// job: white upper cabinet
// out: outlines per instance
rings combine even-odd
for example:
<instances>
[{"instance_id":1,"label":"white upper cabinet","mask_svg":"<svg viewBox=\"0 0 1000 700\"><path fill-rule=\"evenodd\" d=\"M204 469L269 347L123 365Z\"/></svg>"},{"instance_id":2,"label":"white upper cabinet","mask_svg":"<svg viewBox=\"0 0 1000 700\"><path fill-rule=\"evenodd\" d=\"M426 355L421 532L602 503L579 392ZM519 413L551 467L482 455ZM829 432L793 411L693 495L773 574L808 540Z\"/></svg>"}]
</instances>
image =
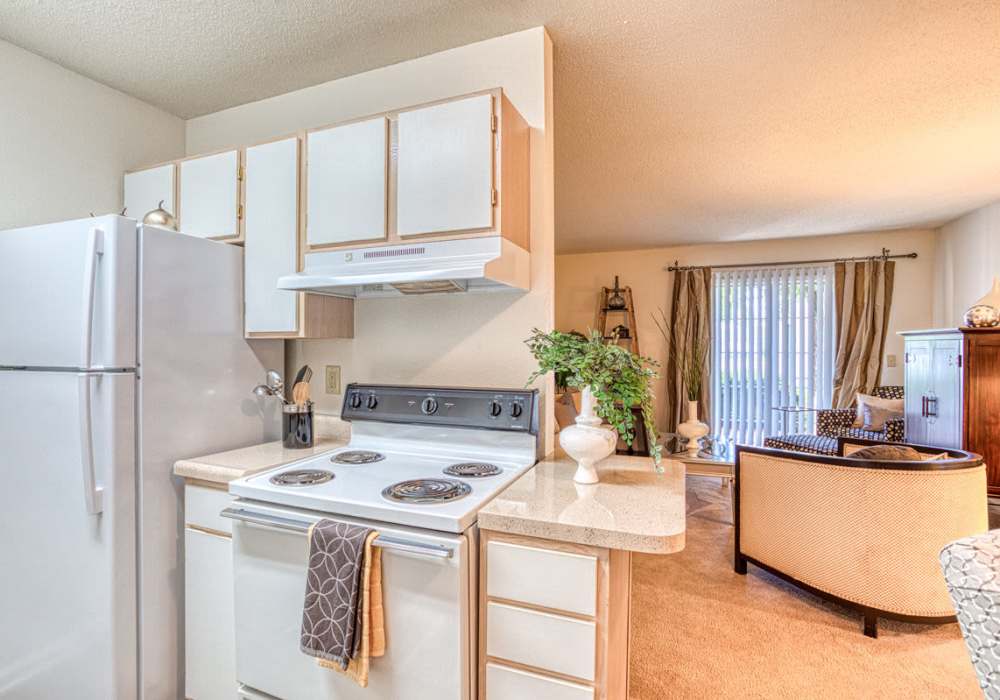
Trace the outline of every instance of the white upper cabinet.
<instances>
[{"instance_id":1,"label":"white upper cabinet","mask_svg":"<svg viewBox=\"0 0 1000 700\"><path fill-rule=\"evenodd\" d=\"M494 123L493 94L484 94L398 113L397 231L399 236L406 236L492 228L493 224Z\"/></svg>"},{"instance_id":2,"label":"white upper cabinet","mask_svg":"<svg viewBox=\"0 0 1000 700\"><path fill-rule=\"evenodd\" d=\"M135 219L141 223L144 216L158 207L162 200L164 210L176 215L175 188L176 166L172 163L154 167L125 174L123 183L125 215Z\"/></svg>"},{"instance_id":3,"label":"white upper cabinet","mask_svg":"<svg viewBox=\"0 0 1000 700\"><path fill-rule=\"evenodd\" d=\"M295 273L297 266L299 208L298 198L299 138L293 137L247 148L245 154L245 329L247 333L296 333L298 329L298 293L277 289L276 284L280 276Z\"/></svg>"},{"instance_id":4,"label":"white upper cabinet","mask_svg":"<svg viewBox=\"0 0 1000 700\"><path fill-rule=\"evenodd\" d=\"M179 167L180 230L184 233L205 238L224 240L238 239L240 235L240 154L238 150L225 152L181 161Z\"/></svg>"},{"instance_id":5,"label":"white upper cabinet","mask_svg":"<svg viewBox=\"0 0 1000 700\"><path fill-rule=\"evenodd\" d=\"M387 198L388 118L380 117L311 132L306 137L307 182L306 205L306 238L309 246L321 246L356 241L384 240L387 235Z\"/></svg>"}]
</instances>

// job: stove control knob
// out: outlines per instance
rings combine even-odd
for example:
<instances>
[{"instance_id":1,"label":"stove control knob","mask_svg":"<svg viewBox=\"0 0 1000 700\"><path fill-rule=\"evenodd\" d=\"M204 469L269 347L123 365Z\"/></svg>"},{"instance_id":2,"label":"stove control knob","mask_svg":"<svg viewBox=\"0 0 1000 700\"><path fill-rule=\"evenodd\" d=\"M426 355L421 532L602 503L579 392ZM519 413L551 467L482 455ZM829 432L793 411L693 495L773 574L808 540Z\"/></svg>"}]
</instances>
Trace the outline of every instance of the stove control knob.
<instances>
[{"instance_id":1,"label":"stove control knob","mask_svg":"<svg viewBox=\"0 0 1000 700\"><path fill-rule=\"evenodd\" d=\"M369 410L374 410L378 404L378 400L375 394L369 394L367 400L366 405Z\"/></svg>"},{"instance_id":2,"label":"stove control knob","mask_svg":"<svg viewBox=\"0 0 1000 700\"><path fill-rule=\"evenodd\" d=\"M433 415L438 409L438 403L436 399L432 397L426 397L421 404L421 410L424 415Z\"/></svg>"},{"instance_id":3,"label":"stove control knob","mask_svg":"<svg viewBox=\"0 0 1000 700\"><path fill-rule=\"evenodd\" d=\"M514 402L511 406L510 411L510 415L514 418L518 418L522 415L523 411L523 406L519 403Z\"/></svg>"},{"instance_id":4,"label":"stove control knob","mask_svg":"<svg viewBox=\"0 0 1000 700\"><path fill-rule=\"evenodd\" d=\"M361 394L357 392L353 392L350 398L350 407L353 409L359 409L362 405L362 398Z\"/></svg>"},{"instance_id":5,"label":"stove control knob","mask_svg":"<svg viewBox=\"0 0 1000 700\"><path fill-rule=\"evenodd\" d=\"M495 418L500 416L502 414L503 410L502 404L496 400L491 400L490 405L489 412L491 417Z\"/></svg>"}]
</instances>

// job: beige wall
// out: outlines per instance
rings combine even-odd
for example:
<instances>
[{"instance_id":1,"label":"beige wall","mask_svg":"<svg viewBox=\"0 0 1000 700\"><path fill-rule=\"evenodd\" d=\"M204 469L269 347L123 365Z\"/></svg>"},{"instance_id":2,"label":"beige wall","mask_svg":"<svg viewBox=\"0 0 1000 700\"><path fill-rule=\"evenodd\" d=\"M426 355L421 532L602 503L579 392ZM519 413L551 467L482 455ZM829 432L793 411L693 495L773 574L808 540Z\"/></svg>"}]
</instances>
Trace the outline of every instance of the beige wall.
<instances>
[{"instance_id":1,"label":"beige wall","mask_svg":"<svg viewBox=\"0 0 1000 700\"><path fill-rule=\"evenodd\" d=\"M916 251L919 258L897 261L893 306L891 310L887 354L896 354L897 368L883 367L883 383L902 384L902 343L896 331L929 327L932 323L932 280L937 232L930 230L899 231L662 248L632 251L565 255L556 256L556 328L585 331L596 324L596 309L600 287L612 285L615 273L619 275L621 284L631 286L635 300L641 352L665 365L667 354L665 344L650 316L661 307L669 318L672 275L662 269L677 260L683 264L714 265L872 255L886 247L897 253ZM664 426L664 409L658 402L657 411L658 424ZM658 393L664 392L661 379L658 384Z\"/></svg>"},{"instance_id":2,"label":"beige wall","mask_svg":"<svg viewBox=\"0 0 1000 700\"><path fill-rule=\"evenodd\" d=\"M1000 275L1000 202L974 211L942 227L940 231L935 279L936 289L934 312L935 326L945 327L961 325L964 313L971 304L989 291L993 278Z\"/></svg>"},{"instance_id":3,"label":"beige wall","mask_svg":"<svg viewBox=\"0 0 1000 700\"><path fill-rule=\"evenodd\" d=\"M119 212L122 206L122 173L129 168L184 155L184 121L152 106L68 70L0 40L0 217L0 229L86 217L91 213Z\"/></svg>"},{"instance_id":4,"label":"beige wall","mask_svg":"<svg viewBox=\"0 0 1000 700\"><path fill-rule=\"evenodd\" d=\"M288 352L290 368L306 361L316 370L312 390L319 411L338 414L343 396L323 394L323 365L341 365L343 382L373 382L514 387L521 387L536 365L522 342L533 327L552 328L554 320L553 124L551 43L543 28L539 27L413 60L194 119L187 122L187 149L189 154L245 144L343 120L498 86L502 87L531 127L532 229L532 288L528 294L494 294L363 300L356 307L356 337L352 340L290 342Z\"/></svg>"}]
</instances>

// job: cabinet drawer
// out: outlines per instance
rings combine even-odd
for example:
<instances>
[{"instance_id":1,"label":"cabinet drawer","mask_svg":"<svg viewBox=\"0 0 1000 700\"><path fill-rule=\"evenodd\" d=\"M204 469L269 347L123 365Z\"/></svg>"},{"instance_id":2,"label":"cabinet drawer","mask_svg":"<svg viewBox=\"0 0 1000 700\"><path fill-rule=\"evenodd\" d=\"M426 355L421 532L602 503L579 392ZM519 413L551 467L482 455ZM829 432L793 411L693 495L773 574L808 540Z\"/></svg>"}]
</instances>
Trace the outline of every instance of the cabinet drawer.
<instances>
[{"instance_id":1,"label":"cabinet drawer","mask_svg":"<svg viewBox=\"0 0 1000 700\"><path fill-rule=\"evenodd\" d=\"M488 662L486 666L486 700L593 700L595 691L591 687L568 682Z\"/></svg>"},{"instance_id":2,"label":"cabinet drawer","mask_svg":"<svg viewBox=\"0 0 1000 700\"><path fill-rule=\"evenodd\" d=\"M232 532L232 521L219 515L222 510L231 504L233 497L225 490L187 484L185 485L184 502L186 524L229 534Z\"/></svg>"},{"instance_id":3,"label":"cabinet drawer","mask_svg":"<svg viewBox=\"0 0 1000 700\"><path fill-rule=\"evenodd\" d=\"M491 602L487 606L487 654L493 657L524 664L590 681L595 679L596 627L594 622L568 618Z\"/></svg>"},{"instance_id":4,"label":"cabinet drawer","mask_svg":"<svg viewBox=\"0 0 1000 700\"><path fill-rule=\"evenodd\" d=\"M596 615L597 581L597 560L595 556L577 554L515 544L493 540L487 544L487 595L590 616Z\"/></svg>"}]
</instances>

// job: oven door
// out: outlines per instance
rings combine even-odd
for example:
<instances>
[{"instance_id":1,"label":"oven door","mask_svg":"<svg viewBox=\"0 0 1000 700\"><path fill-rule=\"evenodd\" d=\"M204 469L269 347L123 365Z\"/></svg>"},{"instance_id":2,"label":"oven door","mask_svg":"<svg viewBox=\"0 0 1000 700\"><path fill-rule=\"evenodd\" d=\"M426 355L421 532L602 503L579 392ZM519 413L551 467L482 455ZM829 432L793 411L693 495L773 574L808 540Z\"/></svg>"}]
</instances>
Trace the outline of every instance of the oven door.
<instances>
[{"instance_id":1,"label":"oven door","mask_svg":"<svg viewBox=\"0 0 1000 700\"><path fill-rule=\"evenodd\" d=\"M387 645L386 655L372 660L368 688L364 690L339 673L319 667L316 659L301 652L299 647L308 555L307 527L322 516L318 513L238 500L222 514L233 519L237 676L244 698L274 697L289 700L403 698L410 700L470 700L474 681L472 649L475 612L471 604L474 548L467 535L452 535L343 517L330 518L377 528L382 543L384 608Z\"/></svg>"}]
</instances>

